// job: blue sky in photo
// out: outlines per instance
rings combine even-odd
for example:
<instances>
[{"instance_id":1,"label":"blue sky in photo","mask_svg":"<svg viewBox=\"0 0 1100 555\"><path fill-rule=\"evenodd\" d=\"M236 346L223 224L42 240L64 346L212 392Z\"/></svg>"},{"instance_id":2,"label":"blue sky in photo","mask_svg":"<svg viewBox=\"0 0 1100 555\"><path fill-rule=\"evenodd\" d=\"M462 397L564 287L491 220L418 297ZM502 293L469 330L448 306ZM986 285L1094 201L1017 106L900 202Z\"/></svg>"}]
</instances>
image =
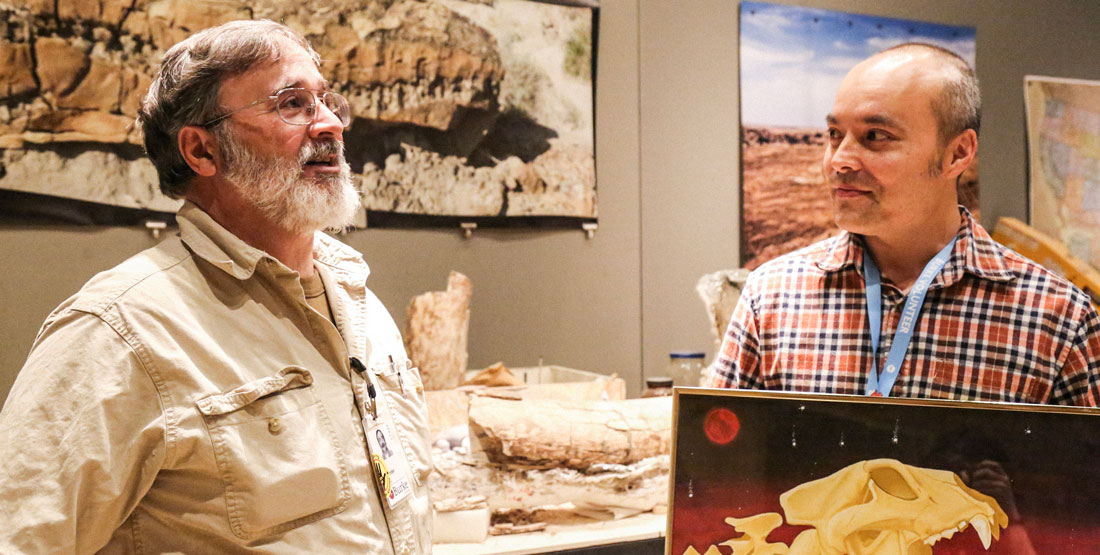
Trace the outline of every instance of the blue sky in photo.
<instances>
[{"instance_id":1,"label":"blue sky in photo","mask_svg":"<svg viewBox=\"0 0 1100 555\"><path fill-rule=\"evenodd\" d=\"M743 126L760 125L802 127L824 127L824 119L833 104L835 92L846 73L861 60L885 48L906 42L926 42L946 48L958 54L974 66L976 28L965 27L749 1L742 1L740 11L740 33L741 113Z\"/></svg>"}]
</instances>

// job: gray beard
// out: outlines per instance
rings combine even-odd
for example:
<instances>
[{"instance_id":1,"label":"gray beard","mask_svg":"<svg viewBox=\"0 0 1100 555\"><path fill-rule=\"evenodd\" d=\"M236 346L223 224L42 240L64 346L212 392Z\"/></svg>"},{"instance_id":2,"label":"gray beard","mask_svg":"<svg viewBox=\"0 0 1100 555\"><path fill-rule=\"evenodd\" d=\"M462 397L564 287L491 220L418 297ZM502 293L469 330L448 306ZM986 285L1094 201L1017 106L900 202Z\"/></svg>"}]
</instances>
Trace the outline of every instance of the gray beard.
<instances>
[{"instance_id":1,"label":"gray beard","mask_svg":"<svg viewBox=\"0 0 1100 555\"><path fill-rule=\"evenodd\" d=\"M279 227L294 234L304 234L327 229L342 229L351 225L360 206L359 194L352 184L349 165L343 156L343 143L335 140L320 142L311 141L302 147L297 158L259 155L244 145L232 129L232 122L227 122L213 131L222 147L222 153L227 165L225 179L237 187L242 197L252 204L270 221ZM310 178L304 177L302 169L306 162L319 156L337 154L340 172L334 175L321 175Z\"/></svg>"}]
</instances>

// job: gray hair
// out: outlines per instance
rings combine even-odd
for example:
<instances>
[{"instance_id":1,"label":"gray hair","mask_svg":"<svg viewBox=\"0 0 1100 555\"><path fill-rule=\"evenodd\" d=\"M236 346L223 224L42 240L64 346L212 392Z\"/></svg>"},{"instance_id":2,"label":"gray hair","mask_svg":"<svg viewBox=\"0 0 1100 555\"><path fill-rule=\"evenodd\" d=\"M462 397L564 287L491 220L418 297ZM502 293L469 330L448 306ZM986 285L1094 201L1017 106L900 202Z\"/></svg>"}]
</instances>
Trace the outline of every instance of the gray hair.
<instances>
[{"instance_id":1,"label":"gray hair","mask_svg":"<svg viewBox=\"0 0 1100 555\"><path fill-rule=\"evenodd\" d=\"M968 129L973 129L977 134L980 130L981 102L979 85L974 71L964 59L947 49L927 43L909 42L880 51L876 56L898 51L914 51L927 53L944 66L954 69L957 73L957 78L946 78L940 95L932 100L932 110L937 122L938 134L941 145L945 145L952 139Z\"/></svg>"},{"instance_id":2,"label":"gray hair","mask_svg":"<svg viewBox=\"0 0 1100 555\"><path fill-rule=\"evenodd\" d=\"M178 133L185 126L203 124L221 115L222 110L218 103L220 87L225 79L241 75L261 63L278 61L287 44L301 46L319 66L320 58L302 35L287 26L268 20L244 20L231 22L195 33L166 52L158 73L142 103L138 118L144 137L145 151L158 171L160 190L169 197L180 198L186 194L191 179L196 175L179 152Z\"/></svg>"}]
</instances>

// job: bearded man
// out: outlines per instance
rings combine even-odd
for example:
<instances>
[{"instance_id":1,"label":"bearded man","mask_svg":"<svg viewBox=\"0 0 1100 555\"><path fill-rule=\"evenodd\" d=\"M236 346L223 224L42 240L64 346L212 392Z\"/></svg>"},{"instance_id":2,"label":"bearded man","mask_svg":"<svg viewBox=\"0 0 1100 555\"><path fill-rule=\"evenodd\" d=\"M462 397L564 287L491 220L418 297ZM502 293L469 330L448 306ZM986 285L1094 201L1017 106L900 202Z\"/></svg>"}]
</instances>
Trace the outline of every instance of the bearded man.
<instances>
[{"instance_id":1,"label":"bearded man","mask_svg":"<svg viewBox=\"0 0 1100 555\"><path fill-rule=\"evenodd\" d=\"M318 70L319 56L297 32L271 21L241 21L198 32L168 51L138 117L164 193L185 200L177 216L180 234L96 276L47 318L0 414L0 548L2 553L268 553L429 553L431 549L427 479L431 468L423 390L417 370L408 362L394 321L365 285L368 269L360 254L319 231L347 226L359 207L343 152L342 131L351 122L347 100L330 90ZM391 439L383 453L376 435Z\"/></svg>"},{"instance_id":2,"label":"bearded man","mask_svg":"<svg viewBox=\"0 0 1100 555\"><path fill-rule=\"evenodd\" d=\"M1062 278L996 242L957 200L956 181L974 160L978 147L980 96L975 75L965 61L947 50L926 44L905 44L879 53L856 65L843 80L826 121L829 133L822 166L841 234L764 264L749 276L712 369L711 386L848 394L1094 406L1100 405L1100 320L1087 295Z\"/></svg>"}]
</instances>

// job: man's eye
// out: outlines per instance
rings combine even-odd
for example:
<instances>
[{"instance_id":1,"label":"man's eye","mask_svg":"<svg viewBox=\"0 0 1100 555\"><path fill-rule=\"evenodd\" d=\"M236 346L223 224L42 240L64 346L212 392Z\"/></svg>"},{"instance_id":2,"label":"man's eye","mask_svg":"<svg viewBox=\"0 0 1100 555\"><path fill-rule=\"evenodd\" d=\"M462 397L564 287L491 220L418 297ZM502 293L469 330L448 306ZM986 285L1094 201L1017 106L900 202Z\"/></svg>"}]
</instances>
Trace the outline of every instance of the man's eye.
<instances>
[{"instance_id":1,"label":"man's eye","mask_svg":"<svg viewBox=\"0 0 1100 555\"><path fill-rule=\"evenodd\" d=\"M293 110L306 108L308 106L308 102L303 97L303 95L297 94L289 94L282 96L279 100L279 107L282 109L289 109Z\"/></svg>"},{"instance_id":2,"label":"man's eye","mask_svg":"<svg viewBox=\"0 0 1100 555\"><path fill-rule=\"evenodd\" d=\"M829 139L834 140L839 140L842 135L838 129L831 128L827 131Z\"/></svg>"},{"instance_id":3,"label":"man's eye","mask_svg":"<svg viewBox=\"0 0 1100 555\"><path fill-rule=\"evenodd\" d=\"M866 135L867 141L879 141L889 138L884 132L876 130L870 130Z\"/></svg>"}]
</instances>

